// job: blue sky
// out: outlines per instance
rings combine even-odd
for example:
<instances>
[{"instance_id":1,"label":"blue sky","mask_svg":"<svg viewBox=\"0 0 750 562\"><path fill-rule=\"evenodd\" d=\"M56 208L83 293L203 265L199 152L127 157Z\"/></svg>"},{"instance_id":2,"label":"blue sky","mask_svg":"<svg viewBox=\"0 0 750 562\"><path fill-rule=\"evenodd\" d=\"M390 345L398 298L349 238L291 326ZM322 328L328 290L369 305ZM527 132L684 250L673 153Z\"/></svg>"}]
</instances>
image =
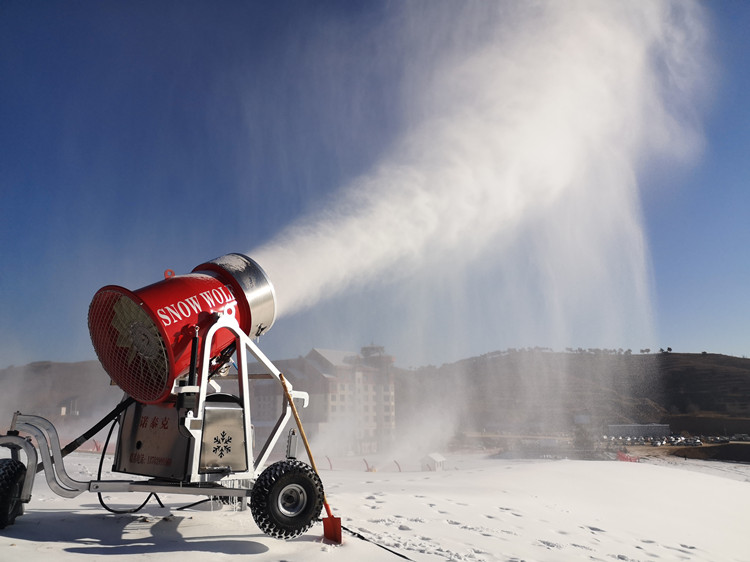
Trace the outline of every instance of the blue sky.
<instances>
[{"instance_id":1,"label":"blue sky","mask_svg":"<svg viewBox=\"0 0 750 562\"><path fill-rule=\"evenodd\" d=\"M37 360L75 361L94 358L86 326L87 305L98 288L111 283L135 289L159 280L165 268L184 274L206 259L269 245L303 217L325 216L349 186L387 159L407 131L419 129L424 106L407 102L436 58L468 52L467 40L457 31L447 36L429 30L454 28L452 18L479 19L474 13L431 3L336 2L279 2L273 6L238 2L5 2L0 3L0 232L0 367ZM703 149L681 162L666 158L636 172L646 244L653 331L641 339L631 333L619 343L574 328L564 341L574 347L672 348L684 352L750 353L750 265L749 176L750 112L746 99L750 86L750 4L741 0L701 4L707 33L704 88L693 114ZM545 332L516 338L511 327L494 325L488 318L503 318L502 300L492 300L493 313L483 309L481 297L499 268L451 259L452 281L429 289L431 299L414 306L419 287L432 277L416 273L413 280L382 282L390 275L388 267L365 282L348 286L299 312L283 317L261 343L272 357L294 357L314 346L353 349L372 343L385 345L403 366L450 361L507 347L563 345ZM480 295L474 300L456 298L457 291ZM478 35L490 32L474 20Z\"/></svg>"},{"instance_id":2,"label":"blue sky","mask_svg":"<svg viewBox=\"0 0 750 562\"><path fill-rule=\"evenodd\" d=\"M706 350L741 356L750 355L750 302L747 297L747 289L750 285L750 260L746 251L750 244L750 183L750 160L747 156L750 145L750 107L743 101L750 86L750 48L744 31L750 24L750 4L738 2L704 2L711 16L710 43L716 66L711 102L703 114L704 142L703 152L693 165L675 173L673 179L659 174L660 186L645 185L644 206L648 239L652 255L654 282L656 293L655 304L661 347L672 346L675 350L696 352Z\"/></svg>"}]
</instances>

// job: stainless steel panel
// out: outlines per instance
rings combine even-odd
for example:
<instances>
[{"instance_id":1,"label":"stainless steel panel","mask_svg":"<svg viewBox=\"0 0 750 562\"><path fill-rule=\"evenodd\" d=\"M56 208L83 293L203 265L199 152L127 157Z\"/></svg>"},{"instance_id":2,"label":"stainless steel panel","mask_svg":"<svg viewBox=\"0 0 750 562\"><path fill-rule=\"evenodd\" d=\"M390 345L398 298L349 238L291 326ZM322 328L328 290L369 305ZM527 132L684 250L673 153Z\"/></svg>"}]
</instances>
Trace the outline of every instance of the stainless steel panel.
<instances>
[{"instance_id":1,"label":"stainless steel panel","mask_svg":"<svg viewBox=\"0 0 750 562\"><path fill-rule=\"evenodd\" d=\"M200 459L200 472L242 472L247 470L248 465L244 429L244 418L242 409L239 404L229 402L209 403L205 403L203 434Z\"/></svg>"}]
</instances>

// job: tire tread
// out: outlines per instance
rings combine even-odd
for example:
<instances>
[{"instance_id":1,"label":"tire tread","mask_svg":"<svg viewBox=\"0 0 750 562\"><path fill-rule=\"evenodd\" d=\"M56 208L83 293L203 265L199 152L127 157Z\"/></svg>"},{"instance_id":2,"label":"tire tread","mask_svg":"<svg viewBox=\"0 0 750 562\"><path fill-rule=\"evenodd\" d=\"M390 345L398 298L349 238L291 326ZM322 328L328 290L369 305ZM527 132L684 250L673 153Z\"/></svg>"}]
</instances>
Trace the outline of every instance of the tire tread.
<instances>
[{"instance_id":1,"label":"tire tread","mask_svg":"<svg viewBox=\"0 0 750 562\"><path fill-rule=\"evenodd\" d=\"M274 463L265 469L255 483L251 493L250 506L253 517L259 528L266 534L276 539L288 540L299 536L308 530L319 517L322 508L323 498L323 487L319 477L310 465L295 459L289 459ZM274 519L269 502L269 498L276 483L288 475L308 480L314 484L314 496L309 500L315 502L310 520L300 519L292 528L288 525L282 525Z\"/></svg>"},{"instance_id":2,"label":"tire tread","mask_svg":"<svg viewBox=\"0 0 750 562\"><path fill-rule=\"evenodd\" d=\"M23 463L14 459L4 458L0 460L0 529L3 529L15 522L16 517L23 513L23 503L12 497L18 493L18 487L23 484L26 468Z\"/></svg>"}]
</instances>

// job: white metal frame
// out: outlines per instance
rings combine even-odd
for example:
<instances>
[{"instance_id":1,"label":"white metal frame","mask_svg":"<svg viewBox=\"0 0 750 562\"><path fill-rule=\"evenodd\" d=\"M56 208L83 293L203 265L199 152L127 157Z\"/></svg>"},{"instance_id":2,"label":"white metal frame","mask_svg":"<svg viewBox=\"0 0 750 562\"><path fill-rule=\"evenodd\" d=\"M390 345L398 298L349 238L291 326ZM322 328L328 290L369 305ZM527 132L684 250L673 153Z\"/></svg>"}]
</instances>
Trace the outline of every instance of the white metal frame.
<instances>
[{"instance_id":1,"label":"white metal frame","mask_svg":"<svg viewBox=\"0 0 750 562\"><path fill-rule=\"evenodd\" d=\"M255 479L267 460L292 415L291 408L287 403L257 459L252 459L252 431L249 382L253 378L275 378L281 385L280 372L258 347L240 328L233 313L229 312L219 315L204 337L203 342L200 376L196 387L184 386L175 388L177 393L196 392L198 399L195 414L191 416L189 411L184 424L185 429L193 436L188 462L188 481L193 482L228 481L232 480ZM212 343L218 331L223 329L229 330L235 335L237 359L239 393L244 415L244 436L246 445L248 470L244 472L234 472L228 475L206 474L199 473L200 449L208 386ZM248 352L266 369L267 375L251 375L248 371ZM294 391L291 384L285 379L293 399L303 399L303 407L307 407L309 400L308 392Z\"/></svg>"}]
</instances>

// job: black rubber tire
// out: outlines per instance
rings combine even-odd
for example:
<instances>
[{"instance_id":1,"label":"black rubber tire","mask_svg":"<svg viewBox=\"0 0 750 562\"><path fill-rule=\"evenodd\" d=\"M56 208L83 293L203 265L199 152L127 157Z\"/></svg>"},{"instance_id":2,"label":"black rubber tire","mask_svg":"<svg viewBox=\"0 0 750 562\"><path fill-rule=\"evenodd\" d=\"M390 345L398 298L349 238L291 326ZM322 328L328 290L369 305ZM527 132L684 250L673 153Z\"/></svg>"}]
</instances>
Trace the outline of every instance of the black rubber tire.
<instances>
[{"instance_id":1,"label":"black rubber tire","mask_svg":"<svg viewBox=\"0 0 750 562\"><path fill-rule=\"evenodd\" d=\"M250 498L251 513L258 527L266 534L272 537L285 540L297 537L307 531L320 516L324 494L322 482L310 465L297 460L283 460L275 463L264 470L253 486Z\"/></svg>"},{"instance_id":2,"label":"black rubber tire","mask_svg":"<svg viewBox=\"0 0 750 562\"><path fill-rule=\"evenodd\" d=\"M13 524L17 516L23 514L23 504L19 499L26 472L26 468L22 462L8 458L0 459L0 530L6 527Z\"/></svg>"}]
</instances>

